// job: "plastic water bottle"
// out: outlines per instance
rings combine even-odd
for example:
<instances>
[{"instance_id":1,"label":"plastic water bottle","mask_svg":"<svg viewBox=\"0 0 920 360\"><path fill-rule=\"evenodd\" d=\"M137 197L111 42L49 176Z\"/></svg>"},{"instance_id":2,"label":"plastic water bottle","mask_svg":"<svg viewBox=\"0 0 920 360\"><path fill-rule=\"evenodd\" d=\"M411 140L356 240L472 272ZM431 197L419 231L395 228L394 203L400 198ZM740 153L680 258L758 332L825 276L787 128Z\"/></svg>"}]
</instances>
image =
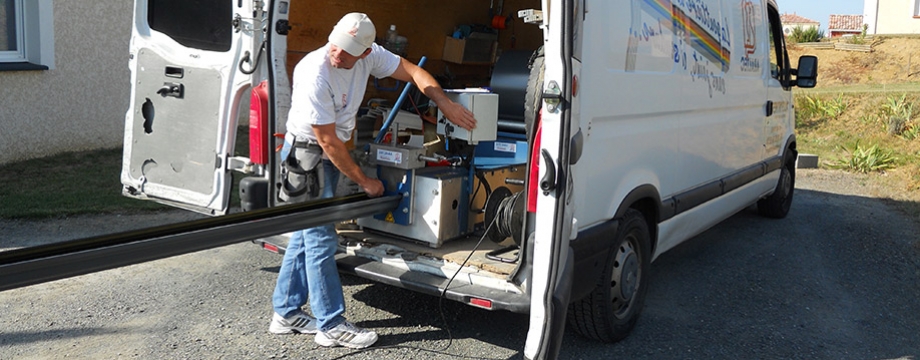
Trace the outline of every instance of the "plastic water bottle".
<instances>
[{"instance_id":1,"label":"plastic water bottle","mask_svg":"<svg viewBox=\"0 0 920 360\"><path fill-rule=\"evenodd\" d=\"M389 29L386 36L386 43L385 47L391 51L395 51L396 49L398 38L398 34L396 29L396 25L390 25Z\"/></svg>"}]
</instances>

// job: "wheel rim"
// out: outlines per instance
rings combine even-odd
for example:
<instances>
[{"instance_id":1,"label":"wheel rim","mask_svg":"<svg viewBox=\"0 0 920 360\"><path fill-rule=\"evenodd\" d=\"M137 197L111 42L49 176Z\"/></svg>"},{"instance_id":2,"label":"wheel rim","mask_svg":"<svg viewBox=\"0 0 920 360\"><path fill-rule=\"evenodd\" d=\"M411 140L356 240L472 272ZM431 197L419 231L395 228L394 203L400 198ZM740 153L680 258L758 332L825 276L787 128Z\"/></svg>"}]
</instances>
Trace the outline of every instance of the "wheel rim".
<instances>
[{"instance_id":1,"label":"wheel rim","mask_svg":"<svg viewBox=\"0 0 920 360\"><path fill-rule=\"evenodd\" d=\"M784 197L787 199L792 190L792 178L788 169L784 167L782 173L782 189Z\"/></svg>"},{"instance_id":2,"label":"wheel rim","mask_svg":"<svg viewBox=\"0 0 920 360\"><path fill-rule=\"evenodd\" d=\"M641 272L639 255L636 250L637 239L632 235L627 237L618 249L613 265L613 270L611 280L611 300L614 311L614 316L620 319L626 318L631 310L638 291L641 280Z\"/></svg>"},{"instance_id":3,"label":"wheel rim","mask_svg":"<svg viewBox=\"0 0 920 360\"><path fill-rule=\"evenodd\" d=\"M784 211L788 211L791 206L791 202L793 189L794 185L794 179L791 172L788 167L784 166L781 173L781 188L783 196L782 203L782 207Z\"/></svg>"}]
</instances>

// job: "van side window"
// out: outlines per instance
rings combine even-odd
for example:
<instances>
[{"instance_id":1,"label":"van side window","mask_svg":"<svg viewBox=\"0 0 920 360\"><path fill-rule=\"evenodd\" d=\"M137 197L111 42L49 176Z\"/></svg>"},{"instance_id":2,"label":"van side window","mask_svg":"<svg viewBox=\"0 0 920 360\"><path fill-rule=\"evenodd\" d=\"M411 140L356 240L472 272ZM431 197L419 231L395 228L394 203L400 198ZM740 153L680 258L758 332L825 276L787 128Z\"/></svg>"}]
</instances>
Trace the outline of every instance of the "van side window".
<instances>
[{"instance_id":1,"label":"van side window","mask_svg":"<svg viewBox=\"0 0 920 360\"><path fill-rule=\"evenodd\" d=\"M770 66L771 76L780 81L785 88L788 83L789 74L787 70L789 67L788 57L785 50L784 34L782 30L782 26L779 14L776 8L772 6L768 6L769 28L769 35L771 52L770 53Z\"/></svg>"},{"instance_id":2,"label":"van side window","mask_svg":"<svg viewBox=\"0 0 920 360\"><path fill-rule=\"evenodd\" d=\"M233 18L232 9L233 2L225 0L204 0L198 1L176 0L152 0L148 2L147 19L150 28L165 34L183 46L204 50L225 52L230 50L233 32L232 23Z\"/></svg>"}]
</instances>

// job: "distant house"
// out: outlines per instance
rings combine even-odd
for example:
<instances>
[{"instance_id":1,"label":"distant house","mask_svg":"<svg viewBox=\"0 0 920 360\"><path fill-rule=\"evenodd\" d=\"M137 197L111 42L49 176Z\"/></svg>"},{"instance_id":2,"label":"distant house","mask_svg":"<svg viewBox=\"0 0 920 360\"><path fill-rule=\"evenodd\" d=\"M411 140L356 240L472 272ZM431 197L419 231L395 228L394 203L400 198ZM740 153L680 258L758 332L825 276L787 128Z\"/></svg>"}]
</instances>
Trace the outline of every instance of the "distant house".
<instances>
[{"instance_id":1,"label":"distant house","mask_svg":"<svg viewBox=\"0 0 920 360\"><path fill-rule=\"evenodd\" d=\"M920 34L920 1L916 0L864 0L864 23L868 25L867 30L867 34Z\"/></svg>"},{"instance_id":2,"label":"distant house","mask_svg":"<svg viewBox=\"0 0 920 360\"><path fill-rule=\"evenodd\" d=\"M785 37L791 34L792 30L798 27L802 28L803 30L807 30L811 28L816 28L816 29L820 27L820 22L815 21L798 15L794 13L792 14L781 14L781 21L783 25L783 30Z\"/></svg>"},{"instance_id":3,"label":"distant house","mask_svg":"<svg viewBox=\"0 0 920 360\"><path fill-rule=\"evenodd\" d=\"M847 35L858 35L862 33L863 29L863 15L830 15L828 23L828 37L839 37Z\"/></svg>"}]
</instances>

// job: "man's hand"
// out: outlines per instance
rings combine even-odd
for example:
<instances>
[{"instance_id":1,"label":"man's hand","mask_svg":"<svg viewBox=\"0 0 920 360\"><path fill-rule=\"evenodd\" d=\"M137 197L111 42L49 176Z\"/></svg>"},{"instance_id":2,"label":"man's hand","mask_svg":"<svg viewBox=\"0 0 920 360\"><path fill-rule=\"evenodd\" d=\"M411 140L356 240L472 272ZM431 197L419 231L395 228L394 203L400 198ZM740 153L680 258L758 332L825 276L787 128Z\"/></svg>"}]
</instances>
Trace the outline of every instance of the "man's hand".
<instances>
[{"instance_id":1,"label":"man's hand","mask_svg":"<svg viewBox=\"0 0 920 360\"><path fill-rule=\"evenodd\" d=\"M476 120L472 112L461 105L455 102L447 100L439 104L438 103L439 109L447 118L449 120L456 125L467 130L471 130L476 127Z\"/></svg>"},{"instance_id":2,"label":"man's hand","mask_svg":"<svg viewBox=\"0 0 920 360\"><path fill-rule=\"evenodd\" d=\"M391 76L397 80L413 82L425 95L435 102L441 112L454 124L467 130L471 130L476 127L476 120L472 112L465 108L461 105L450 100L436 81L428 72L405 59L401 58L400 63L395 71Z\"/></svg>"},{"instance_id":3,"label":"man's hand","mask_svg":"<svg viewBox=\"0 0 920 360\"><path fill-rule=\"evenodd\" d=\"M365 192L369 197L378 197L382 195L384 191L383 185L381 181L375 178L367 177L363 183L359 184Z\"/></svg>"}]
</instances>

